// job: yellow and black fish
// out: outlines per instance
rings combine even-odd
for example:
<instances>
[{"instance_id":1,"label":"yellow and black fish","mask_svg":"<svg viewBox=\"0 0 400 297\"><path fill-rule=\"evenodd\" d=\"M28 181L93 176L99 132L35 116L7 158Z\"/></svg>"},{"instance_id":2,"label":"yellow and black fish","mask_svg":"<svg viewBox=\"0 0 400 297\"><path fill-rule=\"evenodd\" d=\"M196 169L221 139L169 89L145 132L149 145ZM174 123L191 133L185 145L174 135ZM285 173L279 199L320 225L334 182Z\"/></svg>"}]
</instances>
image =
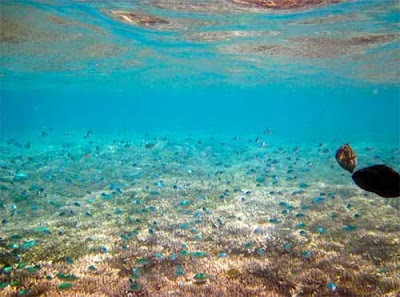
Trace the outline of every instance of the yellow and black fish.
<instances>
[{"instance_id":1,"label":"yellow and black fish","mask_svg":"<svg viewBox=\"0 0 400 297\"><path fill-rule=\"evenodd\" d=\"M350 146L349 144L343 144L336 152L336 156L335 154L336 159L340 166L346 170L347 170L352 173L357 165L357 156L356 154Z\"/></svg>"}]
</instances>

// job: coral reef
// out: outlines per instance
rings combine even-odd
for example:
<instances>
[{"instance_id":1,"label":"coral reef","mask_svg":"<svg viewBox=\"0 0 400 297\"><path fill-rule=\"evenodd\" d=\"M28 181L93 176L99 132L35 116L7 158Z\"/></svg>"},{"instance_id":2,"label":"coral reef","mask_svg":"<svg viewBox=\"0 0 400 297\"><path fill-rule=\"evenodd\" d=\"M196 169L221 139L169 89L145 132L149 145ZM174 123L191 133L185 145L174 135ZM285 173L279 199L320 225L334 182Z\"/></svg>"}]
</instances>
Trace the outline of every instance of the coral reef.
<instances>
[{"instance_id":1,"label":"coral reef","mask_svg":"<svg viewBox=\"0 0 400 297\"><path fill-rule=\"evenodd\" d=\"M246 139L152 139L137 139L108 142L100 139L77 143L44 148L32 143L32 148L7 150L14 142L2 144L2 196L0 213L3 218L0 253L0 289L3 296L172 296L321 296L396 296L400 289L398 260L400 248L399 210L392 206L392 202L362 191L353 185L350 178L340 175L333 153L336 144L298 149L286 144L272 143L265 149ZM390 148L381 148L381 152L385 159L397 165L399 156ZM10 170L16 163L22 173L16 178ZM355 144L362 158L368 159L369 155ZM327 165L312 166L324 158ZM322 176L331 176L328 183Z\"/></svg>"}]
</instances>

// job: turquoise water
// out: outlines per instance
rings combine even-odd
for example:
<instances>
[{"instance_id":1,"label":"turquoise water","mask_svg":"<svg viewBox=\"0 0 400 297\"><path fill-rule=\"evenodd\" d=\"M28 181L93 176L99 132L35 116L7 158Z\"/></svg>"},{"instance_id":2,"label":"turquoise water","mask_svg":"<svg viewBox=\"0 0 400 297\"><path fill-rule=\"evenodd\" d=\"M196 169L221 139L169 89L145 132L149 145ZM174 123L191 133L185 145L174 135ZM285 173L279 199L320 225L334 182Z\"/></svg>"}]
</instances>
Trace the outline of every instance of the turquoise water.
<instances>
[{"instance_id":1,"label":"turquoise water","mask_svg":"<svg viewBox=\"0 0 400 297\"><path fill-rule=\"evenodd\" d=\"M4 1L0 3L1 43L0 92L0 220L0 295L55 296L263 296L396 296L400 295L399 262L400 241L399 198L386 199L359 189L335 161L335 150L348 142L358 154L358 169L381 163L400 171L399 5L397 1L343 1L337 4L310 5L298 8L272 9L247 3L256 1L50 1Z\"/></svg>"}]
</instances>

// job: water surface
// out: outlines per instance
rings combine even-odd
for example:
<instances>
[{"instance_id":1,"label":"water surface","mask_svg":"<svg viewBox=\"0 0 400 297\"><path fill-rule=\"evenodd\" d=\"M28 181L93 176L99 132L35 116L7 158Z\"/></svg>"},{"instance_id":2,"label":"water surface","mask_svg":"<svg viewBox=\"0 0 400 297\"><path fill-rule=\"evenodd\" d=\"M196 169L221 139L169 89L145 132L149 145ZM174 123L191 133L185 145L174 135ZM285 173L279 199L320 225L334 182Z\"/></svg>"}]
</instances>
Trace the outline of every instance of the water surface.
<instances>
[{"instance_id":1,"label":"water surface","mask_svg":"<svg viewBox=\"0 0 400 297\"><path fill-rule=\"evenodd\" d=\"M387 199L361 190L352 182L351 174L341 169L334 158L336 148L349 142L358 155L358 169L381 163L400 171L399 6L397 1L304 1L256 1L242 0L206 1L49 1L1 1L0 134L0 269L0 291L6 296L286 296L396 296L400 294L399 261L400 241L399 198Z\"/></svg>"}]
</instances>

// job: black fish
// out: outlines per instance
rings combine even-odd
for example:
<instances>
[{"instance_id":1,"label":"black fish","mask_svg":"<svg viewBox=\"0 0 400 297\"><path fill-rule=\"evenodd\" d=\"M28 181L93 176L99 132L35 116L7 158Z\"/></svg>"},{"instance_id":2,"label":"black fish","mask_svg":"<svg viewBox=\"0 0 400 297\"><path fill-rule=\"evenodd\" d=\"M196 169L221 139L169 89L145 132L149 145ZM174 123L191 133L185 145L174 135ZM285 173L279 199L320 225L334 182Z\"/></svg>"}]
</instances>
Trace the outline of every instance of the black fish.
<instances>
[{"instance_id":1,"label":"black fish","mask_svg":"<svg viewBox=\"0 0 400 297\"><path fill-rule=\"evenodd\" d=\"M357 171L352 175L354 182L361 188L367 191L375 193L382 197L389 198L400 197L400 174L396 171L391 168L384 165L375 165L370 167L364 168Z\"/></svg>"}]
</instances>

